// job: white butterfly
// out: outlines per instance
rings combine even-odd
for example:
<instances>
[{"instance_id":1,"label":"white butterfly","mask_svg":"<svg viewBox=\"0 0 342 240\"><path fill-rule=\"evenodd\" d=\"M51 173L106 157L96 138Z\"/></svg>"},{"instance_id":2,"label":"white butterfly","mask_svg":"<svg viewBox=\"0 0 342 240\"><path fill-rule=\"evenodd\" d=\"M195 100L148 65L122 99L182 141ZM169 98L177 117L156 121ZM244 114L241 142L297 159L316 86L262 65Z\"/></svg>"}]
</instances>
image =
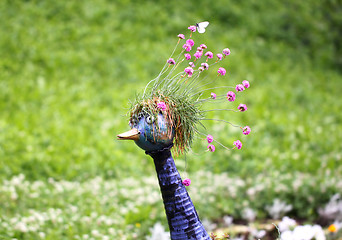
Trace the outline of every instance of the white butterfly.
<instances>
[{"instance_id":1,"label":"white butterfly","mask_svg":"<svg viewBox=\"0 0 342 240\"><path fill-rule=\"evenodd\" d=\"M203 33L205 32L205 28L209 25L209 22L207 21L203 21L205 22L196 23L197 30L199 33Z\"/></svg>"}]
</instances>

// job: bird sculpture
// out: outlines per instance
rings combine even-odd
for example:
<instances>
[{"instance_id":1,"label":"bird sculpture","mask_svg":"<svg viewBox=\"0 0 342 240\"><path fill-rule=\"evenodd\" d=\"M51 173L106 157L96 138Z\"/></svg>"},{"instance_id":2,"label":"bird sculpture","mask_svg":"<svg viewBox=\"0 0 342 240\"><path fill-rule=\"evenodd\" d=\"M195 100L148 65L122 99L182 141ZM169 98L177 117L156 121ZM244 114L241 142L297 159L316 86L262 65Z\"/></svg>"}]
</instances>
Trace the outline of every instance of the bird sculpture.
<instances>
[{"instance_id":1,"label":"bird sculpture","mask_svg":"<svg viewBox=\"0 0 342 240\"><path fill-rule=\"evenodd\" d=\"M202 74L210 67L214 69L214 65L230 54L229 49L224 49L222 54L217 54L217 59L211 61L213 54L208 51L204 54L206 60L201 64L200 60L206 48L204 44L199 46L195 54L196 64L190 61L190 52L194 45L192 33L196 32L196 26L189 26L190 36L186 41L183 33L178 35L179 39L173 54L181 41L185 42L178 56L169 58L159 75L148 83L143 92L133 103L129 113L129 124L132 129L117 136L119 140L132 140L149 155L153 158L165 209L172 240L181 240L196 239L207 240L211 239L201 222L186 188L186 184L182 179L175 164L171 151L176 154L181 154L187 151L190 147L195 134L202 134L197 127L202 125L202 121L207 120L204 115L207 110L203 110L202 105L208 101L213 101L226 98L231 102L235 100L235 93L231 91L224 95L217 97L215 93L211 93L209 97L200 98L205 92L219 87L203 89L203 87L211 83L203 79ZM216 149L213 143L214 139L208 134L208 151L212 152ZM217 77L222 77L227 72L222 67L217 70ZM244 104L240 104L236 111L244 111L248 108ZM187 66L183 71L176 73L184 61ZM242 128L244 135L251 130L247 126ZM236 140L234 148L241 148L241 142ZM250 87L241 83L242 88ZM195 70L197 64L199 68Z\"/></svg>"},{"instance_id":2,"label":"bird sculpture","mask_svg":"<svg viewBox=\"0 0 342 240\"><path fill-rule=\"evenodd\" d=\"M182 183L182 179L177 169L170 150L173 145L174 133L168 134L168 126L170 123L166 120L162 114L158 114L158 120L154 121L151 121L151 116L147 115L136 118L131 130L125 133L118 135L118 139L129 139L134 140L137 145L146 151L146 154L150 155L153 158L162 195L172 240L199 239L210 239L210 238L199 219L198 215L194 206L185 187Z\"/></svg>"}]
</instances>

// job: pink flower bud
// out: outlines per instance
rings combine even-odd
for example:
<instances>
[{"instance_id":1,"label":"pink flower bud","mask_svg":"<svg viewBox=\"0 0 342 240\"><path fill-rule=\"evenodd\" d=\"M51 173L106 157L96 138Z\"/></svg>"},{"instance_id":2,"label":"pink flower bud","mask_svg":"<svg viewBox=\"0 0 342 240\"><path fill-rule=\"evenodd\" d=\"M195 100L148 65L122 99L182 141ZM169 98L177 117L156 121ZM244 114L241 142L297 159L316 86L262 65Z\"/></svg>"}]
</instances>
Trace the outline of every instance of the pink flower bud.
<instances>
[{"instance_id":1,"label":"pink flower bud","mask_svg":"<svg viewBox=\"0 0 342 240\"><path fill-rule=\"evenodd\" d=\"M204 44L202 44L199 46L203 49L206 49L208 47Z\"/></svg>"},{"instance_id":2,"label":"pink flower bud","mask_svg":"<svg viewBox=\"0 0 342 240\"><path fill-rule=\"evenodd\" d=\"M207 146L208 150L208 151L213 152L215 151L215 146L211 144L210 144Z\"/></svg>"},{"instance_id":3,"label":"pink flower bud","mask_svg":"<svg viewBox=\"0 0 342 240\"><path fill-rule=\"evenodd\" d=\"M209 59L213 58L213 53L209 51L205 53L205 57L206 55Z\"/></svg>"},{"instance_id":4,"label":"pink flower bud","mask_svg":"<svg viewBox=\"0 0 342 240\"><path fill-rule=\"evenodd\" d=\"M182 48L184 48L186 52L187 50L188 52L191 51L191 46L188 44L184 44Z\"/></svg>"},{"instance_id":5,"label":"pink flower bud","mask_svg":"<svg viewBox=\"0 0 342 240\"><path fill-rule=\"evenodd\" d=\"M209 64L205 63L201 63L201 66L205 69L207 70L209 68Z\"/></svg>"},{"instance_id":6,"label":"pink flower bud","mask_svg":"<svg viewBox=\"0 0 342 240\"><path fill-rule=\"evenodd\" d=\"M191 77L194 71L193 68L189 67L187 67L187 69L186 67L184 71L188 74L188 77Z\"/></svg>"},{"instance_id":7,"label":"pink flower bud","mask_svg":"<svg viewBox=\"0 0 342 240\"><path fill-rule=\"evenodd\" d=\"M221 60L222 60L223 56L223 55L219 53L220 54L217 54L218 59Z\"/></svg>"},{"instance_id":8,"label":"pink flower bud","mask_svg":"<svg viewBox=\"0 0 342 240\"><path fill-rule=\"evenodd\" d=\"M232 102L235 101L236 96L234 92L230 91L227 92L227 97L228 101Z\"/></svg>"},{"instance_id":9,"label":"pink flower bud","mask_svg":"<svg viewBox=\"0 0 342 240\"><path fill-rule=\"evenodd\" d=\"M169 58L167 61L167 63L171 64L175 64L175 60L173 58Z\"/></svg>"},{"instance_id":10,"label":"pink flower bud","mask_svg":"<svg viewBox=\"0 0 342 240\"><path fill-rule=\"evenodd\" d=\"M192 48L194 45L194 41L191 39L187 39L186 42L186 44L189 44Z\"/></svg>"},{"instance_id":11,"label":"pink flower bud","mask_svg":"<svg viewBox=\"0 0 342 240\"><path fill-rule=\"evenodd\" d=\"M222 52L225 56L230 55L230 50L228 48L225 48L225 50L224 48Z\"/></svg>"},{"instance_id":12,"label":"pink flower bud","mask_svg":"<svg viewBox=\"0 0 342 240\"><path fill-rule=\"evenodd\" d=\"M188 178L185 178L182 182L183 185L186 186L190 186L191 182L192 181Z\"/></svg>"},{"instance_id":13,"label":"pink flower bud","mask_svg":"<svg viewBox=\"0 0 342 240\"><path fill-rule=\"evenodd\" d=\"M220 67L218 70L218 73L222 75L223 77L226 73L226 70L224 68Z\"/></svg>"},{"instance_id":14,"label":"pink flower bud","mask_svg":"<svg viewBox=\"0 0 342 240\"><path fill-rule=\"evenodd\" d=\"M184 34L178 34L178 38L182 39L186 39L185 38Z\"/></svg>"},{"instance_id":15,"label":"pink flower bud","mask_svg":"<svg viewBox=\"0 0 342 240\"><path fill-rule=\"evenodd\" d=\"M213 142L213 136L212 135L208 135L207 138L208 143L209 143Z\"/></svg>"},{"instance_id":16,"label":"pink flower bud","mask_svg":"<svg viewBox=\"0 0 342 240\"><path fill-rule=\"evenodd\" d=\"M196 54L195 52L194 56L196 59L202 58L201 57L203 53L202 51L196 51Z\"/></svg>"},{"instance_id":17,"label":"pink flower bud","mask_svg":"<svg viewBox=\"0 0 342 240\"><path fill-rule=\"evenodd\" d=\"M242 84L245 88L249 88L250 87L250 83L246 80L244 80L243 79Z\"/></svg>"},{"instance_id":18,"label":"pink flower bud","mask_svg":"<svg viewBox=\"0 0 342 240\"><path fill-rule=\"evenodd\" d=\"M246 105L245 104L241 104L238 106L238 110L242 112L246 111L248 109Z\"/></svg>"},{"instance_id":19,"label":"pink flower bud","mask_svg":"<svg viewBox=\"0 0 342 240\"><path fill-rule=\"evenodd\" d=\"M157 108L162 110L163 111L167 110L166 109L166 105L165 102L160 102L158 103L157 104Z\"/></svg>"},{"instance_id":20,"label":"pink flower bud","mask_svg":"<svg viewBox=\"0 0 342 240\"><path fill-rule=\"evenodd\" d=\"M244 135L248 135L251 131L251 128L249 126L245 126L243 129L243 133Z\"/></svg>"},{"instance_id":21,"label":"pink flower bud","mask_svg":"<svg viewBox=\"0 0 342 240\"><path fill-rule=\"evenodd\" d=\"M235 88L237 92L244 91L245 89L243 85L241 84L236 85L236 88Z\"/></svg>"},{"instance_id":22,"label":"pink flower bud","mask_svg":"<svg viewBox=\"0 0 342 240\"><path fill-rule=\"evenodd\" d=\"M235 140L237 141L233 141L235 142L233 143L237 149L241 149L242 148L242 144L240 140Z\"/></svg>"},{"instance_id":23,"label":"pink flower bud","mask_svg":"<svg viewBox=\"0 0 342 240\"><path fill-rule=\"evenodd\" d=\"M189 30L193 32L197 31L196 30L196 26L192 25L188 27Z\"/></svg>"}]
</instances>

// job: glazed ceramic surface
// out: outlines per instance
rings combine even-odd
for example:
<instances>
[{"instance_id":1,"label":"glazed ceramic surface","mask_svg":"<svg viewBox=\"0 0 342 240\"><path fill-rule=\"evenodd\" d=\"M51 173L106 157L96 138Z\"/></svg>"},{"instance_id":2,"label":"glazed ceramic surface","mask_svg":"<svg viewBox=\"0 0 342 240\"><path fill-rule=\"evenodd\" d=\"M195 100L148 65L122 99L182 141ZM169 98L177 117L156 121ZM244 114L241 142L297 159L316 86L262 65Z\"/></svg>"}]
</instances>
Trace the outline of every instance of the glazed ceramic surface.
<instances>
[{"instance_id":1,"label":"glazed ceramic surface","mask_svg":"<svg viewBox=\"0 0 342 240\"><path fill-rule=\"evenodd\" d=\"M140 137L135 143L141 148L146 151L153 151L160 150L171 145L173 141L174 135L173 130L169 131L169 123L165 119L161 113L159 113L156 119L148 115L141 115L134 117L130 124L131 128L137 128L140 133Z\"/></svg>"}]
</instances>

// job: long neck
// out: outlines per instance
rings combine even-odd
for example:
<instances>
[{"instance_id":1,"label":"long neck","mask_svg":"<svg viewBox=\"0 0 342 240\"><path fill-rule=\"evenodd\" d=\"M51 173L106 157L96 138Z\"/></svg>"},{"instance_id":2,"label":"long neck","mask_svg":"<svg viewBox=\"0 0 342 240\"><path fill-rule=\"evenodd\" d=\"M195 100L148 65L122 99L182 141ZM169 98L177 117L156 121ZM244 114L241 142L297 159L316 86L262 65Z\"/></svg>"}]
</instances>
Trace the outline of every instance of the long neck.
<instances>
[{"instance_id":1,"label":"long neck","mask_svg":"<svg viewBox=\"0 0 342 240\"><path fill-rule=\"evenodd\" d=\"M184 240L193 239L209 240L211 239L199 219L198 215L194 206L185 187L182 183L182 180L173 160L171 153L169 149L164 149L163 151L148 153L154 160L155 165L161 191L170 231L171 236L171 240Z\"/></svg>"}]
</instances>

